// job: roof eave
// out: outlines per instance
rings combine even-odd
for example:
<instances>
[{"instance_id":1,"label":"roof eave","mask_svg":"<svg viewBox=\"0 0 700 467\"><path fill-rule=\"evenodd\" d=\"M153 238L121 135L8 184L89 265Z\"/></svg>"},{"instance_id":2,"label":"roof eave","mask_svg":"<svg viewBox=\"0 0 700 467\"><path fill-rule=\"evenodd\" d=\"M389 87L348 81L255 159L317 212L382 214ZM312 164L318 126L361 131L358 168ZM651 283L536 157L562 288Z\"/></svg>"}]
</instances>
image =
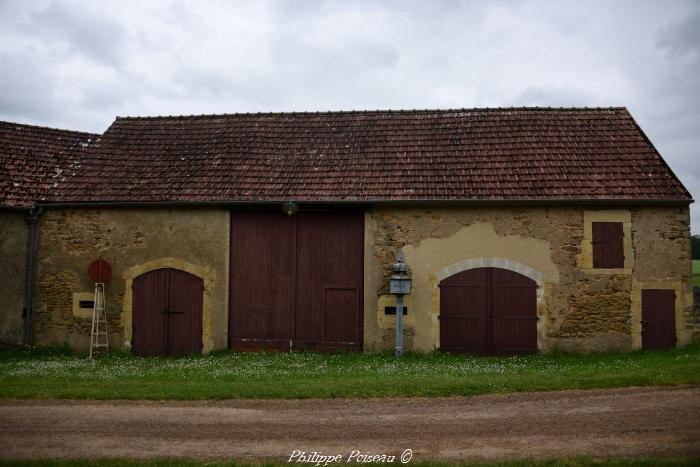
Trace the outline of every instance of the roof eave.
<instances>
[{"instance_id":1,"label":"roof eave","mask_svg":"<svg viewBox=\"0 0 700 467\"><path fill-rule=\"evenodd\" d=\"M378 205L407 206L495 206L502 205L506 206L519 205L531 206L554 205L560 206L573 205L593 205L597 206L608 205L662 205L685 206L693 203L694 199L588 199L584 198L576 199L506 199L502 200L482 199L449 200L445 199L434 199L398 200L376 199L338 200L329 199L323 200L310 200L296 199L292 197L283 199L246 201L236 200L196 201L177 201L173 200L151 201L110 201L88 202L84 201L72 202L40 202L35 205L47 208L92 208L99 207L104 208L113 207L117 208L134 207L200 207L204 206L233 208L277 205L291 201L301 205Z\"/></svg>"}]
</instances>

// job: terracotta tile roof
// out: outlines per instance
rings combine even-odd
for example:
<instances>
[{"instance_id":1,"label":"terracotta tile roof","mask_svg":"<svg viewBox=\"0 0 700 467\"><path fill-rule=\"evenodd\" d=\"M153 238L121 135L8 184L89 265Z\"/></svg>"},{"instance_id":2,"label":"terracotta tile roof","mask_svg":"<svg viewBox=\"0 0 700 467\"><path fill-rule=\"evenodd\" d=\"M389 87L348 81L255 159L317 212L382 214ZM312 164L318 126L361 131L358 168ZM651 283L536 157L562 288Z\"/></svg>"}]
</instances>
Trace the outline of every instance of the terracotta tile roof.
<instances>
[{"instance_id":1,"label":"terracotta tile roof","mask_svg":"<svg viewBox=\"0 0 700 467\"><path fill-rule=\"evenodd\" d=\"M65 171L74 168L74 163L86 149L89 143L96 140L99 136L94 134L6 122L0 122L0 205L21 207L30 205L45 198L46 194L57 185Z\"/></svg>"},{"instance_id":2,"label":"terracotta tile roof","mask_svg":"<svg viewBox=\"0 0 700 467\"><path fill-rule=\"evenodd\" d=\"M65 171L47 196L47 200L71 202L178 201L271 201L276 200L319 201L436 200L691 200L689 195L625 108L587 109L508 108L498 109L237 114L169 117L118 118L96 144L80 156L75 168Z\"/></svg>"}]
</instances>

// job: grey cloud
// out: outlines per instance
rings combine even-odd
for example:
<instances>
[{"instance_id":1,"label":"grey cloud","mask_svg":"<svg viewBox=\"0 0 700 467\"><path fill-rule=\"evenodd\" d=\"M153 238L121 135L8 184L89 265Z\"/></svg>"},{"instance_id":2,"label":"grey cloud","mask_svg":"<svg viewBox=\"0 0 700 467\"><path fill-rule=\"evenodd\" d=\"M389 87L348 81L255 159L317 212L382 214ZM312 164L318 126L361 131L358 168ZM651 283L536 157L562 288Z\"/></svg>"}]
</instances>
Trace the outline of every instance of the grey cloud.
<instances>
[{"instance_id":1,"label":"grey cloud","mask_svg":"<svg viewBox=\"0 0 700 467\"><path fill-rule=\"evenodd\" d=\"M700 194L700 157L697 149L700 145L700 89L697 84L700 74L700 11L697 7L682 18L662 26L657 31L655 46L662 54L662 61L657 64L661 72L657 82L651 85L650 93L654 102L647 125L643 126L672 168L696 199ZM700 207L692 204L691 213L694 233L700 233Z\"/></svg>"},{"instance_id":2,"label":"grey cloud","mask_svg":"<svg viewBox=\"0 0 700 467\"><path fill-rule=\"evenodd\" d=\"M459 0L436 0L432 1L414 0L392 0L379 2L370 0L358 0L350 2L338 0L333 1L319 0L305 0L294 2L282 1L273 3L273 10L276 16L286 21L293 20L299 20L305 22L325 17L331 20L337 17L339 12L348 11L357 11L370 16L381 10L392 12L392 17L398 20L402 16L410 16L419 18L427 23L444 20L445 17L467 10L474 13L484 11L488 8L477 2L466 2ZM495 1L492 4L499 4L504 3Z\"/></svg>"},{"instance_id":3,"label":"grey cloud","mask_svg":"<svg viewBox=\"0 0 700 467\"><path fill-rule=\"evenodd\" d=\"M690 52L694 52L696 61L700 59L697 55L700 50L700 10L688 16L681 21L675 22L660 29L658 33L656 45L658 47L670 50L673 54L684 54Z\"/></svg>"},{"instance_id":4,"label":"grey cloud","mask_svg":"<svg viewBox=\"0 0 700 467\"><path fill-rule=\"evenodd\" d=\"M5 54L0 56L0 69L4 71L0 75L0 115L8 116L4 118L18 118L24 120L32 120L43 122L56 117L59 112L54 100L51 83L52 79L46 69L39 63L29 58L22 56Z\"/></svg>"},{"instance_id":5,"label":"grey cloud","mask_svg":"<svg viewBox=\"0 0 700 467\"><path fill-rule=\"evenodd\" d=\"M83 55L88 58L108 65L115 66L121 61L120 45L125 33L123 27L107 17L95 15L81 5L71 2L63 2L55 1L49 3L48 7L32 14L22 26L27 33L43 35L48 41L64 41L73 52Z\"/></svg>"},{"instance_id":6,"label":"grey cloud","mask_svg":"<svg viewBox=\"0 0 700 467\"><path fill-rule=\"evenodd\" d=\"M563 87L551 86L549 87L527 87L517 94L513 99L508 102L508 105L517 106L565 107L588 106L596 106L597 102L596 99L579 89L568 87Z\"/></svg>"},{"instance_id":7,"label":"grey cloud","mask_svg":"<svg viewBox=\"0 0 700 467\"><path fill-rule=\"evenodd\" d=\"M399 51L391 45L381 41L361 40L351 43L345 43L334 46L323 45L321 37L316 43L306 43L296 40L292 34L276 39L272 47L272 57L279 66L293 70L300 70L306 72L315 70L321 75L346 75L350 73L366 73L378 68L391 68L399 61Z\"/></svg>"}]
</instances>

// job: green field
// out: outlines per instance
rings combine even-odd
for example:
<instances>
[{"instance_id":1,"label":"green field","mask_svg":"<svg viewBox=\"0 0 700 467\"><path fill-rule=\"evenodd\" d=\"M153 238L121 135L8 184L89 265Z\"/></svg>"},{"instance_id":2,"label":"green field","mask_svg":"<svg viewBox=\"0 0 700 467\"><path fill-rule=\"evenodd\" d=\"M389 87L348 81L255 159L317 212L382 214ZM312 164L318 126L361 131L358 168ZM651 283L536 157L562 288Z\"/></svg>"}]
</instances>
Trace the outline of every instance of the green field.
<instances>
[{"instance_id":1,"label":"green field","mask_svg":"<svg viewBox=\"0 0 700 467\"><path fill-rule=\"evenodd\" d=\"M693 260L692 263L693 285L697 287L700 287L700 260Z\"/></svg>"},{"instance_id":2,"label":"green field","mask_svg":"<svg viewBox=\"0 0 700 467\"><path fill-rule=\"evenodd\" d=\"M562 354L536 354L518 357L478 357L449 355L440 353L410 354L397 361L390 353L376 354L347 353L327 354L307 352L279 353L238 353L227 351L184 358L135 357L127 354L112 353L95 360L70 354L68 349L42 348L0 352L0 398L137 399L306 398L468 395L525 391L622 387L627 386L700 384L700 344L686 348L655 352L644 351L584 355Z\"/></svg>"}]
</instances>

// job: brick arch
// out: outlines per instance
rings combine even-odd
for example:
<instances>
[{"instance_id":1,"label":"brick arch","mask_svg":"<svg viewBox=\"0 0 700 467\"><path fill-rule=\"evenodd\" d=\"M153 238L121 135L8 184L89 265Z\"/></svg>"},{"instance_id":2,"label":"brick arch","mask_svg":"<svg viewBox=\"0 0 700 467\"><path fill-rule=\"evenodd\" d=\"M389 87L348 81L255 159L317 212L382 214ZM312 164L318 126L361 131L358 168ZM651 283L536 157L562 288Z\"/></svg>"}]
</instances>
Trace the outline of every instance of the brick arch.
<instances>
[{"instance_id":1,"label":"brick arch","mask_svg":"<svg viewBox=\"0 0 700 467\"><path fill-rule=\"evenodd\" d=\"M452 264L435 273L439 282L440 281L455 274L471 269L486 267L491 267L505 269L521 274L533 280L540 285L542 281L542 274L538 271L522 263L508 259L492 257L481 257L462 260Z\"/></svg>"},{"instance_id":2,"label":"brick arch","mask_svg":"<svg viewBox=\"0 0 700 467\"><path fill-rule=\"evenodd\" d=\"M212 330L212 293L215 281L215 273L209 268L199 266L174 258L164 258L133 266L125 271L123 275L125 282L125 292L121 319L124 337L123 347L130 350L133 330L132 314L133 310L133 282L136 277L151 271L164 268L177 269L191 274L203 280L204 289L203 294L202 323L202 353L206 354L212 350L214 346Z\"/></svg>"}]
</instances>

